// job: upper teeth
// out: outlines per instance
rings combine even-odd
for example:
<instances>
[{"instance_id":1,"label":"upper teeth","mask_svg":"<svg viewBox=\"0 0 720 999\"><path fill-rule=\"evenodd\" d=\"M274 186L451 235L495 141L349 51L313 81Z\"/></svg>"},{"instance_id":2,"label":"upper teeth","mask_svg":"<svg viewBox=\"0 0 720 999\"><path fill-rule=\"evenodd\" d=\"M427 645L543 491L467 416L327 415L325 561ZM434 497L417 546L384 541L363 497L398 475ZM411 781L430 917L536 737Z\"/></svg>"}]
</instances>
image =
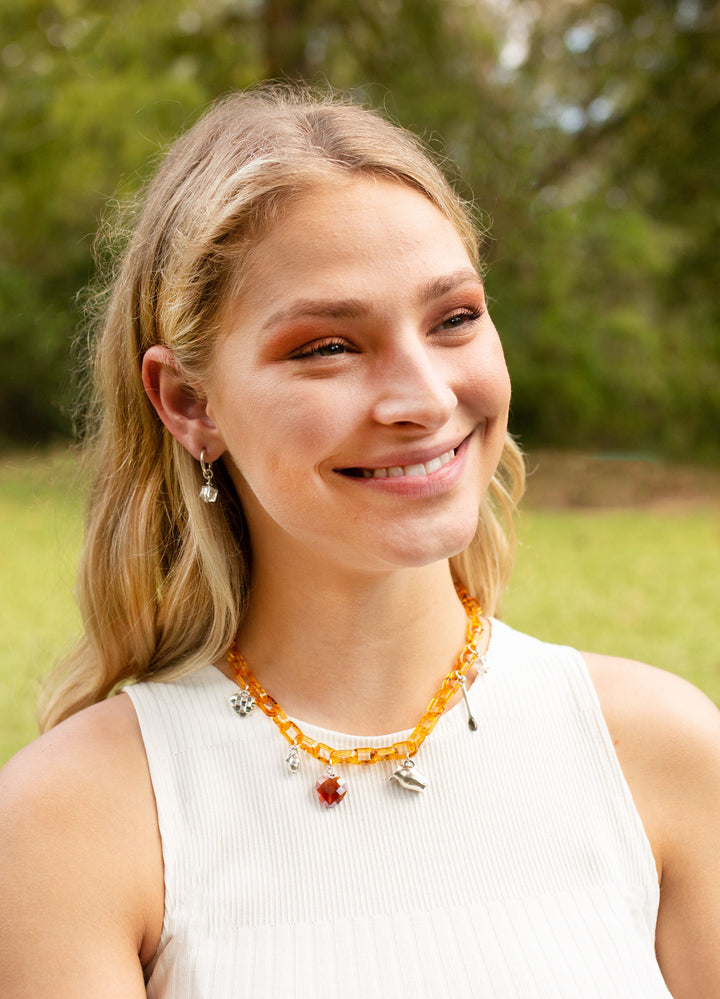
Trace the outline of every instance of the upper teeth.
<instances>
[{"instance_id":1,"label":"upper teeth","mask_svg":"<svg viewBox=\"0 0 720 999\"><path fill-rule=\"evenodd\" d=\"M401 477L414 477L428 475L448 463L455 455L455 449L451 450L427 462L405 466L391 466L383 468L363 468L362 473L363 477L368 478Z\"/></svg>"}]
</instances>

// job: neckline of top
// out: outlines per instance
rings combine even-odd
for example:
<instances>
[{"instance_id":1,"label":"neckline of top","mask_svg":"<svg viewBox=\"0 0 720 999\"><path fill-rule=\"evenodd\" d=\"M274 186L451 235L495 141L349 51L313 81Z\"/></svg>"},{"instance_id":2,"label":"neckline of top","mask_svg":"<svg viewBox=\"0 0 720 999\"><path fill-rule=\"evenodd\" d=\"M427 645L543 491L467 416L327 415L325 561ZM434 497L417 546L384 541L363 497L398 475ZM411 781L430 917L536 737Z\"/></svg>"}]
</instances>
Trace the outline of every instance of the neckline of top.
<instances>
[{"instance_id":1,"label":"neckline of top","mask_svg":"<svg viewBox=\"0 0 720 999\"><path fill-rule=\"evenodd\" d=\"M396 732L374 735L345 733L325 728L292 716L292 719L302 731L317 741L335 745L339 749L359 745L376 748L385 744L401 741L412 733L412 728ZM490 634L487 648L482 658L486 660L489 668L492 663L498 642L498 632L502 630L502 622L494 618L486 618L490 628ZM238 689L237 683L226 676L217 666L212 665L205 668L214 671L230 692L236 693ZM464 710L463 699L459 698L454 705L445 711L439 720L438 724L448 717L453 716L457 709ZM478 676L469 689L471 693L480 676Z\"/></svg>"}]
</instances>

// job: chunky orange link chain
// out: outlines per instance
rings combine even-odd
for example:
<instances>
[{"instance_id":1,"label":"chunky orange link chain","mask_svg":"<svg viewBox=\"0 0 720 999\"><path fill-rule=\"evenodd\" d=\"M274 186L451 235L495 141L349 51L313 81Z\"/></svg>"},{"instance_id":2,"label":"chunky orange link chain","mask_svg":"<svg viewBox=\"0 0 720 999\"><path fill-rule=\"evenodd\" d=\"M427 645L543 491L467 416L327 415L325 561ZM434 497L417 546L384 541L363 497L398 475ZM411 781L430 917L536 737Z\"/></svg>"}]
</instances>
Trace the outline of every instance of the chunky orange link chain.
<instances>
[{"instance_id":1,"label":"chunky orange link chain","mask_svg":"<svg viewBox=\"0 0 720 999\"><path fill-rule=\"evenodd\" d=\"M482 611L477 602L461 586L456 589L468 615L466 641L453 666L408 739L386 747L358 747L350 749L336 749L308 737L285 713L271 695L266 692L254 675L234 642L226 657L238 682L247 688L264 714L271 718L287 741L317 759L329 765L342 764L373 764L387 760L403 760L414 756L423 742L432 731L451 698L458 690L464 677L477 658L477 647L483 633Z\"/></svg>"}]
</instances>

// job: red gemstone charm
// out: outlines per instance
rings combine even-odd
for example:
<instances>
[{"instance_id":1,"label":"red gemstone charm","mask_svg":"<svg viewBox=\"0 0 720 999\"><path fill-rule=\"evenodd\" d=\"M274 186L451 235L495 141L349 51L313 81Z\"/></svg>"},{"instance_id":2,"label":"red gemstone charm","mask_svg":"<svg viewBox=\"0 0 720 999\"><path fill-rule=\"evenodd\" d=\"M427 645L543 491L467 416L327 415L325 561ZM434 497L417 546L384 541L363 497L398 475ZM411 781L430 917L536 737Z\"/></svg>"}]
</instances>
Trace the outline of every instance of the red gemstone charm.
<instances>
[{"instance_id":1,"label":"red gemstone charm","mask_svg":"<svg viewBox=\"0 0 720 999\"><path fill-rule=\"evenodd\" d=\"M318 780L315 786L318 797L321 803L326 807L333 807L341 802L347 791L347 787L344 778L331 774Z\"/></svg>"}]
</instances>

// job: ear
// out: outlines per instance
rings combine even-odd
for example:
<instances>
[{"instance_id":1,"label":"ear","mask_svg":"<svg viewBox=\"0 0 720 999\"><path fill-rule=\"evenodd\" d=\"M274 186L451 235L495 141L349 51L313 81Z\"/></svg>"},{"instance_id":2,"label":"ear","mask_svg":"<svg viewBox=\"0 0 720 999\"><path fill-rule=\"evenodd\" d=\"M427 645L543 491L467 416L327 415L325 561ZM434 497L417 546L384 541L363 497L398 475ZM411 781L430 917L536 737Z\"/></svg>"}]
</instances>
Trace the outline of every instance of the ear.
<instances>
[{"instance_id":1,"label":"ear","mask_svg":"<svg viewBox=\"0 0 720 999\"><path fill-rule=\"evenodd\" d=\"M144 387L149 399L162 421L174 438L199 460L201 452L205 450L206 460L210 462L217 460L225 449L225 444L215 424L209 416L207 400L190 384L182 373L172 352L166 347L155 345L146 350L142 364L142 378Z\"/></svg>"}]
</instances>

